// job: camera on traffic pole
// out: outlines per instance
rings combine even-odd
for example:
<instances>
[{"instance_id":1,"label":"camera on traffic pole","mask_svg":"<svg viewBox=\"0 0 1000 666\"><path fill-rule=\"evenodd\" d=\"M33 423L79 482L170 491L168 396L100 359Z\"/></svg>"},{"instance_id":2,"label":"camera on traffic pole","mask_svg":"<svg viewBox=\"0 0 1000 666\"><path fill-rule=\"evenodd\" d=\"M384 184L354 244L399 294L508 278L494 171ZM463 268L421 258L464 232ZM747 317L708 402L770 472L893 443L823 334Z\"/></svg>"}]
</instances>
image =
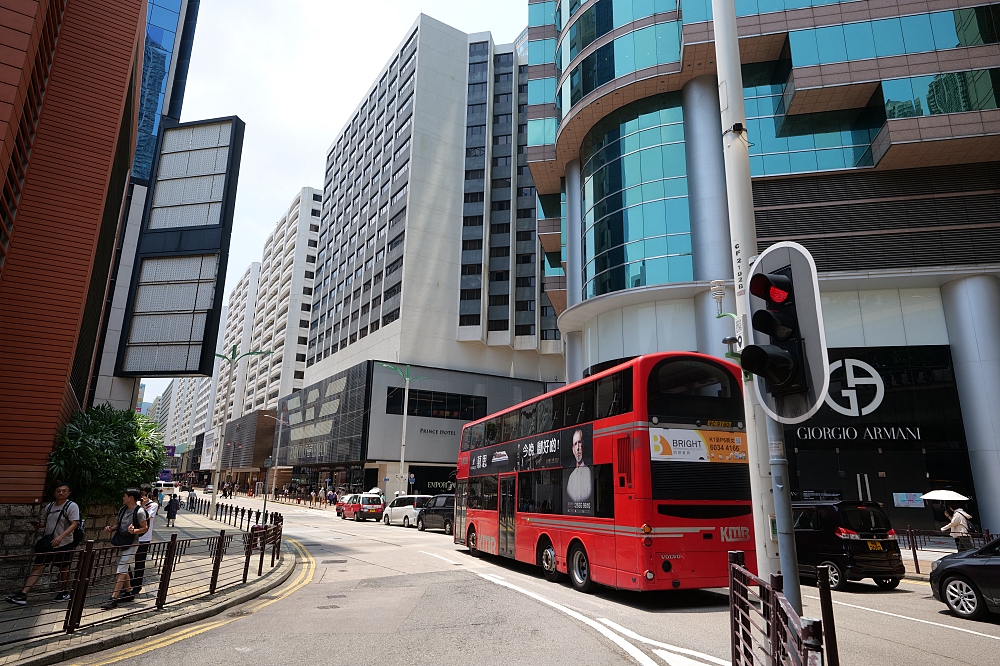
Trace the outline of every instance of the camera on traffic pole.
<instances>
[{"instance_id":1,"label":"camera on traffic pole","mask_svg":"<svg viewBox=\"0 0 1000 666\"><path fill-rule=\"evenodd\" d=\"M760 378L754 384L761 404L770 417L781 423L798 423L811 417L823 403L829 384L827 351L815 262L807 250L797 243L783 242L772 246L758 257L751 272L749 282L750 343L741 350L742 369Z\"/></svg>"}]
</instances>

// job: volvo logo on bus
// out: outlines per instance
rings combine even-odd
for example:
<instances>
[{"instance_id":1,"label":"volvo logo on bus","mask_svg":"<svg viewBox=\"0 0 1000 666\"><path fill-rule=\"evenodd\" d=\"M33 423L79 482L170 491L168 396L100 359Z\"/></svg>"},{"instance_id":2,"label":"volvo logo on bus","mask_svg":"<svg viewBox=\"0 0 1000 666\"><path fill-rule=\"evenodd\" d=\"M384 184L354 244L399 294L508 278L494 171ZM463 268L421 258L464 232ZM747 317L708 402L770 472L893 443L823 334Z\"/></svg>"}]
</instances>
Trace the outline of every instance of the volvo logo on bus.
<instances>
[{"instance_id":1,"label":"volvo logo on bus","mask_svg":"<svg viewBox=\"0 0 1000 666\"><path fill-rule=\"evenodd\" d=\"M827 404L838 413L851 417L857 417L871 414L879 407L884 398L885 388L883 381L879 373L870 365L860 360L848 358L842 361L838 360L830 364L829 371L832 380L832 374L843 366L845 388L841 390L841 396L847 400L849 406L845 407L834 400L832 389L825 398ZM859 406L856 386L869 385L875 387L875 394L871 401L863 407ZM867 376L859 376L855 373L859 370Z\"/></svg>"},{"instance_id":2,"label":"volvo logo on bus","mask_svg":"<svg viewBox=\"0 0 1000 666\"><path fill-rule=\"evenodd\" d=\"M736 527L720 527L721 542L750 541L750 527L738 526Z\"/></svg>"}]
</instances>

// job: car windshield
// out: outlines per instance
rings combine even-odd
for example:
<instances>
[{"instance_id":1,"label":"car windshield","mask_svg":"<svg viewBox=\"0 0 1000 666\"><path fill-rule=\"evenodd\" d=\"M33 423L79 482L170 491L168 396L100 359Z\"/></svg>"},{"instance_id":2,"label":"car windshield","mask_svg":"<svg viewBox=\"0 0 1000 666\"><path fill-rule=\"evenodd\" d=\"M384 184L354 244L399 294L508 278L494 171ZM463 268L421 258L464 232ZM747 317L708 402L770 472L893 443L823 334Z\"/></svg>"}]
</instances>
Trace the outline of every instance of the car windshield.
<instances>
[{"instance_id":1,"label":"car windshield","mask_svg":"<svg viewBox=\"0 0 1000 666\"><path fill-rule=\"evenodd\" d=\"M381 501L379 497L361 497L361 503L370 505L381 504Z\"/></svg>"},{"instance_id":2,"label":"car windshield","mask_svg":"<svg viewBox=\"0 0 1000 666\"><path fill-rule=\"evenodd\" d=\"M888 530L891 526L889 520L885 514L879 509L871 507L849 507L840 509L843 519L845 528L855 531Z\"/></svg>"}]
</instances>

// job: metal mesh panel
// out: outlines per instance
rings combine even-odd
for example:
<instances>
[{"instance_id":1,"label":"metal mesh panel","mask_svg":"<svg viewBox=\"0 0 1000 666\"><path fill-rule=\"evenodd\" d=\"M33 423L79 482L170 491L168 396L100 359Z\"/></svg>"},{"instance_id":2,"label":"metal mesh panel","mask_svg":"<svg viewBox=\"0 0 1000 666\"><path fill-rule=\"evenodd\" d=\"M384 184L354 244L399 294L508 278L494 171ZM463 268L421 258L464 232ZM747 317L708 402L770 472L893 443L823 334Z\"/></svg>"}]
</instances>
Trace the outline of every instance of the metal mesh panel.
<instances>
[{"instance_id":1,"label":"metal mesh panel","mask_svg":"<svg viewBox=\"0 0 1000 666\"><path fill-rule=\"evenodd\" d=\"M200 204L175 206L152 209L148 227L152 229L174 228L183 227L217 225L221 223L222 203L206 203Z\"/></svg>"},{"instance_id":2,"label":"metal mesh panel","mask_svg":"<svg viewBox=\"0 0 1000 666\"><path fill-rule=\"evenodd\" d=\"M212 175L162 181L158 181L156 185L153 200L153 207L171 206L212 202L221 202L225 191L226 179L224 175Z\"/></svg>"},{"instance_id":3,"label":"metal mesh panel","mask_svg":"<svg viewBox=\"0 0 1000 666\"><path fill-rule=\"evenodd\" d=\"M161 153L166 153L216 147L229 145L231 136L232 125L228 122L218 124L183 127L167 130L164 134Z\"/></svg>"},{"instance_id":4,"label":"metal mesh panel","mask_svg":"<svg viewBox=\"0 0 1000 666\"><path fill-rule=\"evenodd\" d=\"M164 179L219 174L225 173L229 152L227 147L162 154L157 173L158 179Z\"/></svg>"},{"instance_id":5,"label":"metal mesh panel","mask_svg":"<svg viewBox=\"0 0 1000 666\"><path fill-rule=\"evenodd\" d=\"M202 340L207 317L206 313L185 314L166 314L138 315L133 318L129 338L129 343L139 344L181 342L187 343L193 340Z\"/></svg>"}]
</instances>

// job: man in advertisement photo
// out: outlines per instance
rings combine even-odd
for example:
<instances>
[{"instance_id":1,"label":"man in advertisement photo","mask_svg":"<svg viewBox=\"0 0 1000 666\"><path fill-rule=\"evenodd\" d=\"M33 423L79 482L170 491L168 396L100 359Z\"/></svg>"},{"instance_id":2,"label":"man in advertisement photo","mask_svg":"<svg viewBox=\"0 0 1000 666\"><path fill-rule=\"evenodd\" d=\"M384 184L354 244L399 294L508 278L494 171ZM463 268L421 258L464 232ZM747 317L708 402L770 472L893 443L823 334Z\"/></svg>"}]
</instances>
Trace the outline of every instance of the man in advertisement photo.
<instances>
[{"instance_id":1,"label":"man in advertisement photo","mask_svg":"<svg viewBox=\"0 0 1000 666\"><path fill-rule=\"evenodd\" d=\"M566 476L565 496L566 494L565 509L568 514L593 515L593 474L589 465L592 461L592 444L589 437L585 436L584 429L574 429L572 433L572 445L570 449L572 456L570 463L573 471Z\"/></svg>"}]
</instances>

